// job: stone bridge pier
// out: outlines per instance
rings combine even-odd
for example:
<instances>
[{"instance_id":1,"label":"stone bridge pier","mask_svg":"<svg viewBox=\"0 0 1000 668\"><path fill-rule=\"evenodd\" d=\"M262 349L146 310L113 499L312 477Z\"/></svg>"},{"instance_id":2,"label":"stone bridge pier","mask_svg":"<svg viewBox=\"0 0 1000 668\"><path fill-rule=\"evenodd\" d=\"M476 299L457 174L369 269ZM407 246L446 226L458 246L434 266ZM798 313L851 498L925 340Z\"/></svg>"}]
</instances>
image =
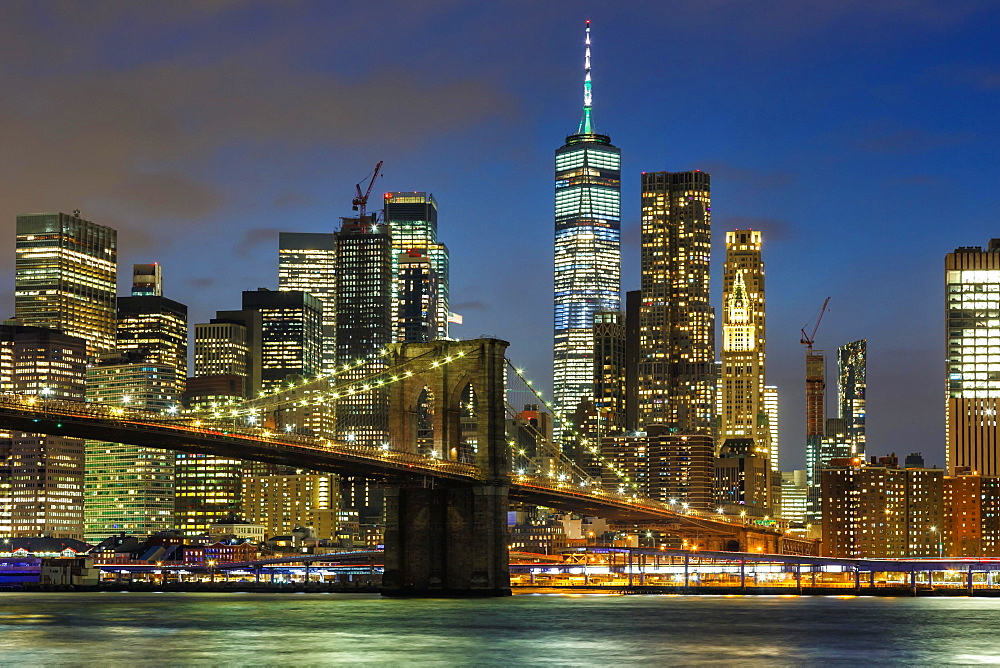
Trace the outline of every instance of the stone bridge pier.
<instances>
[{"instance_id":1,"label":"stone bridge pier","mask_svg":"<svg viewBox=\"0 0 1000 668\"><path fill-rule=\"evenodd\" d=\"M510 596L507 523L510 459L505 430L504 384L506 371L505 352L509 343L495 339L398 344L390 347L389 365L411 364L413 375L391 385L389 401L389 431L392 450L418 453L418 440L430 444L437 456L446 460L470 457L482 473L482 480L465 483L445 483L431 478L385 488L386 515L383 596ZM430 368L417 358L440 360L451 355L453 361ZM462 405L463 397L475 397L474 406ZM466 427L461 424L464 410Z\"/></svg>"}]
</instances>

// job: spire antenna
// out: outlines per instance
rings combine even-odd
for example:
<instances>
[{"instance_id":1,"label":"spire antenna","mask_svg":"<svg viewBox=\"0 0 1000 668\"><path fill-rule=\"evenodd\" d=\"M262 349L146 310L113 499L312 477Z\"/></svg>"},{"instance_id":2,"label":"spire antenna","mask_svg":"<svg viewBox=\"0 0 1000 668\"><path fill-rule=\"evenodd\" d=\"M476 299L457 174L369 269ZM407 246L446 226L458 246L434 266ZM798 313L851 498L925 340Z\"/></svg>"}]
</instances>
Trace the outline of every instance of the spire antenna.
<instances>
[{"instance_id":1,"label":"spire antenna","mask_svg":"<svg viewBox=\"0 0 1000 668\"><path fill-rule=\"evenodd\" d=\"M591 55L590 48L591 44L590 31L590 21L587 19L585 31L584 96L583 114L578 131L579 134L593 134L591 115L592 115L592 91L591 68Z\"/></svg>"}]
</instances>

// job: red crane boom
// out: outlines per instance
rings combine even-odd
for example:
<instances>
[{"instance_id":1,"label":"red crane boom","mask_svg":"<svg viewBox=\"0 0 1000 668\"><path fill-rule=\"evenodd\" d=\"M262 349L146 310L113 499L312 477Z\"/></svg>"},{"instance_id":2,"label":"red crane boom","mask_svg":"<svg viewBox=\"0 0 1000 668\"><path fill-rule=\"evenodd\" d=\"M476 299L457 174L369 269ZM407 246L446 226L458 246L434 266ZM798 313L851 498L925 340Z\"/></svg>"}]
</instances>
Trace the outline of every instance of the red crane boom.
<instances>
[{"instance_id":1,"label":"red crane boom","mask_svg":"<svg viewBox=\"0 0 1000 668\"><path fill-rule=\"evenodd\" d=\"M375 182L379 174L383 161L379 161L370 177L366 190L362 194L362 183L356 184L356 196L352 201L352 209L359 212L359 220L363 223L366 216L366 211L367 203Z\"/></svg>"},{"instance_id":2,"label":"red crane boom","mask_svg":"<svg viewBox=\"0 0 1000 668\"><path fill-rule=\"evenodd\" d=\"M814 327L813 328L811 334L807 335L804 326L801 330L801 335L800 343L807 346L808 350L812 351L812 348L818 328L827 308L830 297L827 297L824 302Z\"/></svg>"}]
</instances>

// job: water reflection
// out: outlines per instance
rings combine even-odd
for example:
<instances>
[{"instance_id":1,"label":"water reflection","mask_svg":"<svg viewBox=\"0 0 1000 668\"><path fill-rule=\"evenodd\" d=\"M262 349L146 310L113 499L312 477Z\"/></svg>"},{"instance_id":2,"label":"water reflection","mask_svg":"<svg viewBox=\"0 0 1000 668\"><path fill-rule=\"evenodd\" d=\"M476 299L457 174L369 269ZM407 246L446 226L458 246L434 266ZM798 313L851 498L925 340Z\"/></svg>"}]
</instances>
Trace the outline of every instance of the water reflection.
<instances>
[{"instance_id":1,"label":"water reflection","mask_svg":"<svg viewBox=\"0 0 1000 668\"><path fill-rule=\"evenodd\" d=\"M709 597L687 596L527 595L495 600L401 600L362 595L309 594L32 594L0 593L0 664L165 664L218 663L574 665L604 663L635 665L733 664L750 666L880 663L932 664L1000 662L1000 640L988 621L1000 611L1000 599L832 597Z\"/></svg>"}]
</instances>

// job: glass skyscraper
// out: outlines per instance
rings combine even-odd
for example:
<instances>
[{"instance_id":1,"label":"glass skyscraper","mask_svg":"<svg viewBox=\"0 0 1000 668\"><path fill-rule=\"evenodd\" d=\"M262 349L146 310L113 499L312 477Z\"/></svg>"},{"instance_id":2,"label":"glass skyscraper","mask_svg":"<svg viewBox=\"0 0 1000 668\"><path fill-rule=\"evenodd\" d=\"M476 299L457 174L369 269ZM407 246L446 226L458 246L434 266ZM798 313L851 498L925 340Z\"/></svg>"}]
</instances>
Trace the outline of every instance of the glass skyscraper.
<instances>
[{"instance_id":1,"label":"glass skyscraper","mask_svg":"<svg viewBox=\"0 0 1000 668\"><path fill-rule=\"evenodd\" d=\"M593 397L594 340L593 335L594 315L599 311L620 311L620 150L611 143L609 136L593 132L592 119L590 48L590 29L588 21L586 31L584 98L583 115L577 133L567 137L565 145L556 150L555 157L554 328L553 386L556 406L565 415L572 414L579 402Z\"/></svg>"},{"instance_id":2,"label":"glass skyscraper","mask_svg":"<svg viewBox=\"0 0 1000 668\"><path fill-rule=\"evenodd\" d=\"M987 477L1000 476L1000 431L998 427L998 412L1000 408L1000 239L991 239L985 252L981 247L962 247L947 255L945 259L947 372L946 388L947 406L946 458L948 476L971 471Z\"/></svg>"},{"instance_id":3,"label":"glass skyscraper","mask_svg":"<svg viewBox=\"0 0 1000 668\"><path fill-rule=\"evenodd\" d=\"M447 246L438 242L437 230L438 216L438 205L432 194L424 192L389 192L384 195L384 219L390 230L396 280L395 284L393 314L396 341L429 340L448 337L449 299L449 252ZM434 330L428 338L413 339L405 337L420 325L405 309L412 306L413 294L407 295L404 275L398 264L402 254L415 251L429 259L433 280L430 288L435 294L435 303L430 318L430 325Z\"/></svg>"},{"instance_id":4,"label":"glass skyscraper","mask_svg":"<svg viewBox=\"0 0 1000 668\"><path fill-rule=\"evenodd\" d=\"M89 356L109 351L115 347L117 230L82 219L77 211L72 214L56 213L25 214L17 216L15 299L15 317L24 325L53 328L87 340Z\"/></svg>"}]
</instances>

